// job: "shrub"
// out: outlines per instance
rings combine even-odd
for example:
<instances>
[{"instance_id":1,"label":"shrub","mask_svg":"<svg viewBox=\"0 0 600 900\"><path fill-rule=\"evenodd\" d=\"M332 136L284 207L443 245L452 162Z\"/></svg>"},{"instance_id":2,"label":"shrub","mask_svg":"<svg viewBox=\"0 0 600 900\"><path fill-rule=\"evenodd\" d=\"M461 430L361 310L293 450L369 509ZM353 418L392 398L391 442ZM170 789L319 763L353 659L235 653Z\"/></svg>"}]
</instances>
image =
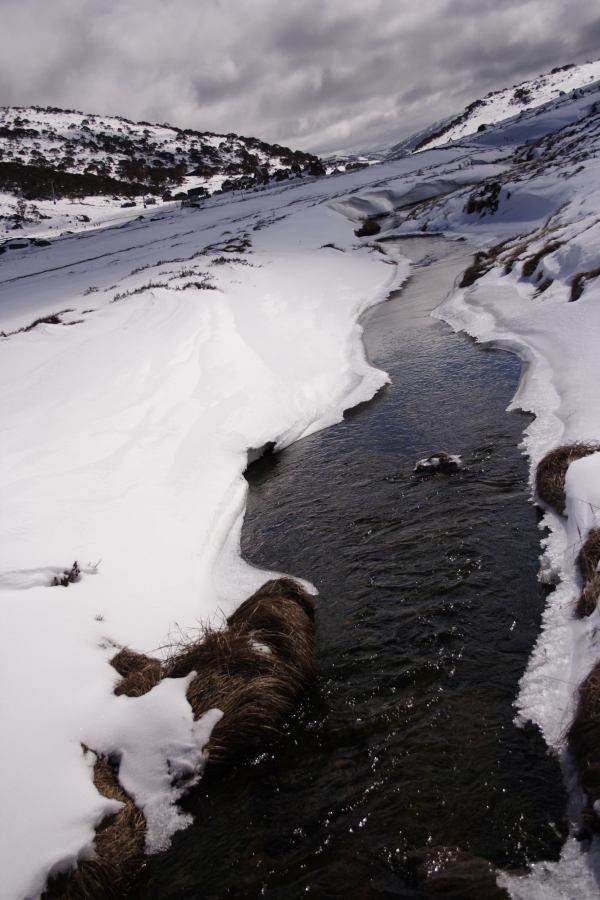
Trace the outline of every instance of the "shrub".
<instances>
[{"instance_id":1,"label":"shrub","mask_svg":"<svg viewBox=\"0 0 600 900\"><path fill-rule=\"evenodd\" d=\"M373 236L377 234L381 231L381 226L372 218L366 218L358 229L354 231L356 237L362 237Z\"/></svg>"},{"instance_id":2,"label":"shrub","mask_svg":"<svg viewBox=\"0 0 600 900\"><path fill-rule=\"evenodd\" d=\"M494 182L484 185L481 189L474 191L469 197L464 207L464 212L468 214L479 213L481 218L487 213L492 215L496 213L498 209L501 186L500 182Z\"/></svg>"}]
</instances>

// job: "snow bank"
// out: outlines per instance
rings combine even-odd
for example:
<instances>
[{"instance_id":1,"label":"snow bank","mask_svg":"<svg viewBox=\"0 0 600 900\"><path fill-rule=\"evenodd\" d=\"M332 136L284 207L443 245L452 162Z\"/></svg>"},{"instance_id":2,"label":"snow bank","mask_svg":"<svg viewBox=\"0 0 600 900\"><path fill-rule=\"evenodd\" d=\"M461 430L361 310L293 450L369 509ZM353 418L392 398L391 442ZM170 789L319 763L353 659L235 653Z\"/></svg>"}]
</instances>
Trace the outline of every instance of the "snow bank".
<instances>
[{"instance_id":1,"label":"snow bank","mask_svg":"<svg viewBox=\"0 0 600 900\"><path fill-rule=\"evenodd\" d=\"M470 216L457 201L434 213L434 220L467 234L479 228L491 250L481 258L482 273L472 287L457 289L435 314L483 342L490 342L514 350L524 361L522 382L511 406L533 413L535 419L526 430L523 444L534 472L539 460L557 445L600 439L600 356L597 349L600 336L600 228L597 217L600 194L597 127L598 113L588 98L573 104L558 133L544 136L521 158L522 165L502 179L498 206ZM542 542L541 579L558 585L549 598L540 633L516 700L517 720L537 722L550 748L563 755L566 732L573 716L578 686L598 660L597 635L600 612L578 621L572 613L582 585L575 559L590 529L600 526L600 453L571 464L566 479L566 509L564 518L548 510L540 525L549 532ZM534 866L530 878L504 879L514 898L597 896L597 847L582 856L571 839L558 863ZM550 108L545 123L553 124L556 112ZM519 220L532 223L525 233L517 224ZM522 206L527 216L513 214ZM579 119L573 118L577 104Z\"/></svg>"},{"instance_id":2,"label":"snow bank","mask_svg":"<svg viewBox=\"0 0 600 900\"><path fill-rule=\"evenodd\" d=\"M167 679L142 698L113 695L118 676L108 663L120 645L159 655L169 640L194 631L200 620L217 622L269 576L239 559L239 535L247 485L242 476L248 448L274 441L278 448L341 419L345 408L372 397L388 377L367 364L361 341L360 313L402 282L408 265L364 246L351 252L355 241L350 223L310 197L293 211L275 214L272 207L289 205L286 195L275 192L245 203L215 204L208 214L182 211L167 218L68 240L11 258L0 275L2 329L17 332L0 341L2 449L2 568L0 572L0 614L6 641L3 656L3 802L10 833L6 835L1 896L12 899L37 896L48 873L63 870L90 852L95 827L116 805L97 794L82 745L120 760L120 781L146 815L148 850L164 848L172 832L188 823L175 804L180 792L199 776L205 746L219 711L194 722L185 695L187 679ZM82 567L82 579L66 588L49 586L76 558ZM20 333L33 319L62 310L61 324L43 323Z\"/></svg>"}]
</instances>

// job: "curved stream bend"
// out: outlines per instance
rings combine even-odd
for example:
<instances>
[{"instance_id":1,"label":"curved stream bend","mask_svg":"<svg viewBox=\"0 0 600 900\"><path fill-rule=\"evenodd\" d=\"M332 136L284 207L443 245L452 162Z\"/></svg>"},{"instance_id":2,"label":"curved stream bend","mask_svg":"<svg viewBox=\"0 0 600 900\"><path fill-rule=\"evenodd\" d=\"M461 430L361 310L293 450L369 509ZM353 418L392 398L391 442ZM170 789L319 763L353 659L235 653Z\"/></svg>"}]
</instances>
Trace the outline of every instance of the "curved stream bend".
<instances>
[{"instance_id":1,"label":"curved stream bend","mask_svg":"<svg viewBox=\"0 0 600 900\"><path fill-rule=\"evenodd\" d=\"M536 730L514 727L512 702L538 629L543 600L536 576L539 537L535 510L527 501L527 465L518 450L524 419L504 413L519 381L520 361L508 352L484 350L429 316L469 261L464 246L432 238L404 241L403 250L416 264L406 288L365 316L365 341L370 360L390 373L393 382L373 401L350 413L341 425L313 435L249 468L250 495L243 536L243 552L254 564L310 578L317 586L320 679L316 692L304 702L281 740L254 762L218 779L206 778L188 804L195 816L195 826L177 835L170 851L149 861L143 892L144 898L295 897L305 892L318 897L421 897L411 884L405 861L409 850L438 844L457 845L502 867L522 867L535 859L557 858L565 831L565 798L559 769ZM416 459L440 449L461 453L467 467L455 475L418 478L411 473Z\"/></svg>"}]
</instances>

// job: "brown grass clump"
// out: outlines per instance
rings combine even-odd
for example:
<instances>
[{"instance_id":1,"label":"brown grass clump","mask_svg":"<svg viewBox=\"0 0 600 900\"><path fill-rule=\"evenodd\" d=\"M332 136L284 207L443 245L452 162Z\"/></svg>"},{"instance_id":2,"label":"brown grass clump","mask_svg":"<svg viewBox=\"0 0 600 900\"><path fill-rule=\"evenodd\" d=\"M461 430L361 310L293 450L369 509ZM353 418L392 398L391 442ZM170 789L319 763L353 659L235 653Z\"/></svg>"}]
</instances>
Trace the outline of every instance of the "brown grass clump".
<instances>
[{"instance_id":1,"label":"brown grass clump","mask_svg":"<svg viewBox=\"0 0 600 900\"><path fill-rule=\"evenodd\" d=\"M220 631L206 629L198 641L181 649L165 666L165 676L182 677L193 671L197 673L188 688L187 697L197 719L212 707L222 709L223 717L214 727L207 747L209 764L215 765L253 750L262 740L276 734L299 696L314 677L314 611L311 597L292 579L283 578L268 582L240 606L227 621L227 629Z\"/></svg>"},{"instance_id":2,"label":"brown grass clump","mask_svg":"<svg viewBox=\"0 0 600 900\"><path fill-rule=\"evenodd\" d=\"M583 814L584 828L587 830L600 831L600 821L593 810L593 803L600 798L600 663L599 661L579 687L579 701L575 717L568 733L568 745L577 766L582 787L586 793L588 802Z\"/></svg>"},{"instance_id":3,"label":"brown grass clump","mask_svg":"<svg viewBox=\"0 0 600 900\"><path fill-rule=\"evenodd\" d=\"M145 834L145 818L119 784L114 769L106 758L98 758L94 767L94 785L103 796L120 801L125 805L118 813L103 820L96 830L95 846L96 858L81 861L75 870L55 877L49 883L43 895L43 900L90 900L94 898L101 900L123 900L134 876L142 865L144 856Z\"/></svg>"},{"instance_id":4,"label":"brown grass clump","mask_svg":"<svg viewBox=\"0 0 600 900\"><path fill-rule=\"evenodd\" d=\"M570 302L578 301L584 292L586 281L600 277L600 267L588 271L577 273L574 277L571 283Z\"/></svg>"},{"instance_id":5,"label":"brown grass clump","mask_svg":"<svg viewBox=\"0 0 600 900\"><path fill-rule=\"evenodd\" d=\"M541 260L547 255L554 252L562 246L564 242L562 241L552 241L546 243L543 247L530 257L523 262L522 269L522 277L531 277L536 271Z\"/></svg>"},{"instance_id":6,"label":"brown grass clump","mask_svg":"<svg viewBox=\"0 0 600 900\"><path fill-rule=\"evenodd\" d=\"M219 708L224 715L213 729L207 748L209 765L218 765L254 750L259 743L276 734L301 693L314 677L314 609L311 597L294 580L283 578L267 582L228 618L227 628L220 630L205 627L197 640L184 644L164 663L124 647L110 662L122 679L113 690L117 695L141 696L158 684L163 677L183 677L195 672L186 694L196 720L210 709ZM74 870L51 879L42 900L123 900L143 862L145 838L145 818L119 784L117 774L108 760L99 757L94 767L94 782L100 794L124 803L123 809L102 822L96 831L94 859L81 861Z\"/></svg>"},{"instance_id":7,"label":"brown grass clump","mask_svg":"<svg viewBox=\"0 0 600 900\"><path fill-rule=\"evenodd\" d=\"M537 468L535 482L536 491L540 499L546 504L563 515L565 507L565 479L568 466L574 461L600 450L600 444L580 442L561 446L551 451L542 459Z\"/></svg>"},{"instance_id":8,"label":"brown grass clump","mask_svg":"<svg viewBox=\"0 0 600 900\"><path fill-rule=\"evenodd\" d=\"M125 695L131 697L136 697L144 695L160 682L162 675L160 661L138 653L128 648L124 648L111 659L111 664L123 678L115 687L113 692L117 695Z\"/></svg>"},{"instance_id":9,"label":"brown grass clump","mask_svg":"<svg viewBox=\"0 0 600 900\"><path fill-rule=\"evenodd\" d=\"M576 617L581 618L586 617L592 614L596 610L598 600L600 597L600 574L595 574L593 578L587 581L579 598L576 605Z\"/></svg>"},{"instance_id":10,"label":"brown grass clump","mask_svg":"<svg viewBox=\"0 0 600 900\"><path fill-rule=\"evenodd\" d=\"M589 533L578 555L577 560L580 570L586 582L593 580L598 574L598 563L600 560L600 529L592 529Z\"/></svg>"}]
</instances>

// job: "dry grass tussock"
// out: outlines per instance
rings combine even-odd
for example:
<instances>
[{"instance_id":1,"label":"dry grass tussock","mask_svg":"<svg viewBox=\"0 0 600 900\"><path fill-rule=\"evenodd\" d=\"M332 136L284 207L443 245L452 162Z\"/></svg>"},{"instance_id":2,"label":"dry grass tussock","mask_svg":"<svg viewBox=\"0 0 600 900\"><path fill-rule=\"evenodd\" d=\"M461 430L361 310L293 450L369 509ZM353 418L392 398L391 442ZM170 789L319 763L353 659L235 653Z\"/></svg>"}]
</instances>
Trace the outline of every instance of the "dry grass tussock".
<instances>
[{"instance_id":1,"label":"dry grass tussock","mask_svg":"<svg viewBox=\"0 0 600 900\"><path fill-rule=\"evenodd\" d=\"M223 717L213 729L207 748L209 765L219 765L228 760L252 751L265 739L276 734L300 695L314 678L314 608L310 597L294 580L283 578L267 582L227 619L227 628L220 631L206 629L197 641L182 648L165 664L164 674L170 677L182 677L194 671L195 675L188 688L187 697L197 719L212 707L222 709Z\"/></svg>"},{"instance_id":2,"label":"dry grass tussock","mask_svg":"<svg viewBox=\"0 0 600 900\"><path fill-rule=\"evenodd\" d=\"M162 677L162 667L160 661L135 652L128 648L124 648L111 660L111 664L122 677L121 681L117 684L114 690L114 694L134 697L142 696L159 683Z\"/></svg>"},{"instance_id":3,"label":"dry grass tussock","mask_svg":"<svg viewBox=\"0 0 600 900\"><path fill-rule=\"evenodd\" d=\"M582 458L600 450L600 444L580 442L561 446L551 451L542 459L537 468L535 482L536 493L544 503L563 514L565 507L565 479L568 466L576 460Z\"/></svg>"},{"instance_id":4,"label":"dry grass tussock","mask_svg":"<svg viewBox=\"0 0 600 900\"><path fill-rule=\"evenodd\" d=\"M165 677L178 678L195 673L186 695L197 720L209 709L219 708L224 716L214 728L207 748L209 765L221 764L227 760L253 751L263 740L276 733L298 698L315 676L314 659L314 608L312 598L293 579L281 578L266 583L230 616L224 629L203 627L196 638L172 648L169 658L162 663L124 647L110 662L123 678L114 689L118 695L140 696L148 692Z\"/></svg>"},{"instance_id":5,"label":"dry grass tussock","mask_svg":"<svg viewBox=\"0 0 600 900\"><path fill-rule=\"evenodd\" d=\"M570 300L572 302L577 301L582 295L584 293L586 282L600 277L600 267L588 271L577 273L574 277L571 283Z\"/></svg>"},{"instance_id":6,"label":"dry grass tussock","mask_svg":"<svg viewBox=\"0 0 600 900\"><path fill-rule=\"evenodd\" d=\"M593 810L594 801L600 800L600 662L598 662L580 686L578 707L568 734L568 745L577 766L582 787L587 795L587 805L583 814L583 820L585 831L600 831L600 820Z\"/></svg>"},{"instance_id":7,"label":"dry grass tussock","mask_svg":"<svg viewBox=\"0 0 600 900\"><path fill-rule=\"evenodd\" d=\"M600 574L595 574L591 579L586 582L576 605L576 617L581 618L591 615L596 610L598 600L600 597Z\"/></svg>"},{"instance_id":8,"label":"dry grass tussock","mask_svg":"<svg viewBox=\"0 0 600 900\"><path fill-rule=\"evenodd\" d=\"M557 240L548 242L539 250L523 262L521 272L523 277L528 278L534 275L540 263L545 256L558 250L564 243L564 241Z\"/></svg>"},{"instance_id":9,"label":"dry grass tussock","mask_svg":"<svg viewBox=\"0 0 600 900\"><path fill-rule=\"evenodd\" d=\"M120 801L125 805L121 810L101 823L96 830L95 845L96 858L83 860L74 871L57 876L50 881L43 895L43 900L89 900L94 897L103 900L122 900L126 896L132 879L143 863L145 838L145 820L143 815L135 806L132 800L123 790L119 784L116 774L108 759L98 758L94 767L94 785L103 796Z\"/></svg>"},{"instance_id":10,"label":"dry grass tussock","mask_svg":"<svg viewBox=\"0 0 600 900\"><path fill-rule=\"evenodd\" d=\"M136 697L147 693L165 677L178 678L194 673L186 694L196 720L210 709L219 708L224 715L214 728L207 746L209 765L219 765L253 751L266 739L277 734L298 698L314 677L314 609L311 597L292 579L283 578L267 582L229 617L226 628L219 630L205 626L197 638L173 648L170 656L164 663L123 647L110 662L121 677L114 690L116 694ZM134 876L143 864L145 819L118 783L117 774L106 759L99 758L94 768L94 782L100 794L123 802L124 808L98 826L95 839L96 859L82 861L74 871L52 879L42 900L114 900L126 897Z\"/></svg>"},{"instance_id":11,"label":"dry grass tussock","mask_svg":"<svg viewBox=\"0 0 600 900\"><path fill-rule=\"evenodd\" d=\"M580 570L586 582L589 582L598 576L598 563L600 560L600 529L593 529L589 533L578 555L577 560Z\"/></svg>"}]
</instances>

